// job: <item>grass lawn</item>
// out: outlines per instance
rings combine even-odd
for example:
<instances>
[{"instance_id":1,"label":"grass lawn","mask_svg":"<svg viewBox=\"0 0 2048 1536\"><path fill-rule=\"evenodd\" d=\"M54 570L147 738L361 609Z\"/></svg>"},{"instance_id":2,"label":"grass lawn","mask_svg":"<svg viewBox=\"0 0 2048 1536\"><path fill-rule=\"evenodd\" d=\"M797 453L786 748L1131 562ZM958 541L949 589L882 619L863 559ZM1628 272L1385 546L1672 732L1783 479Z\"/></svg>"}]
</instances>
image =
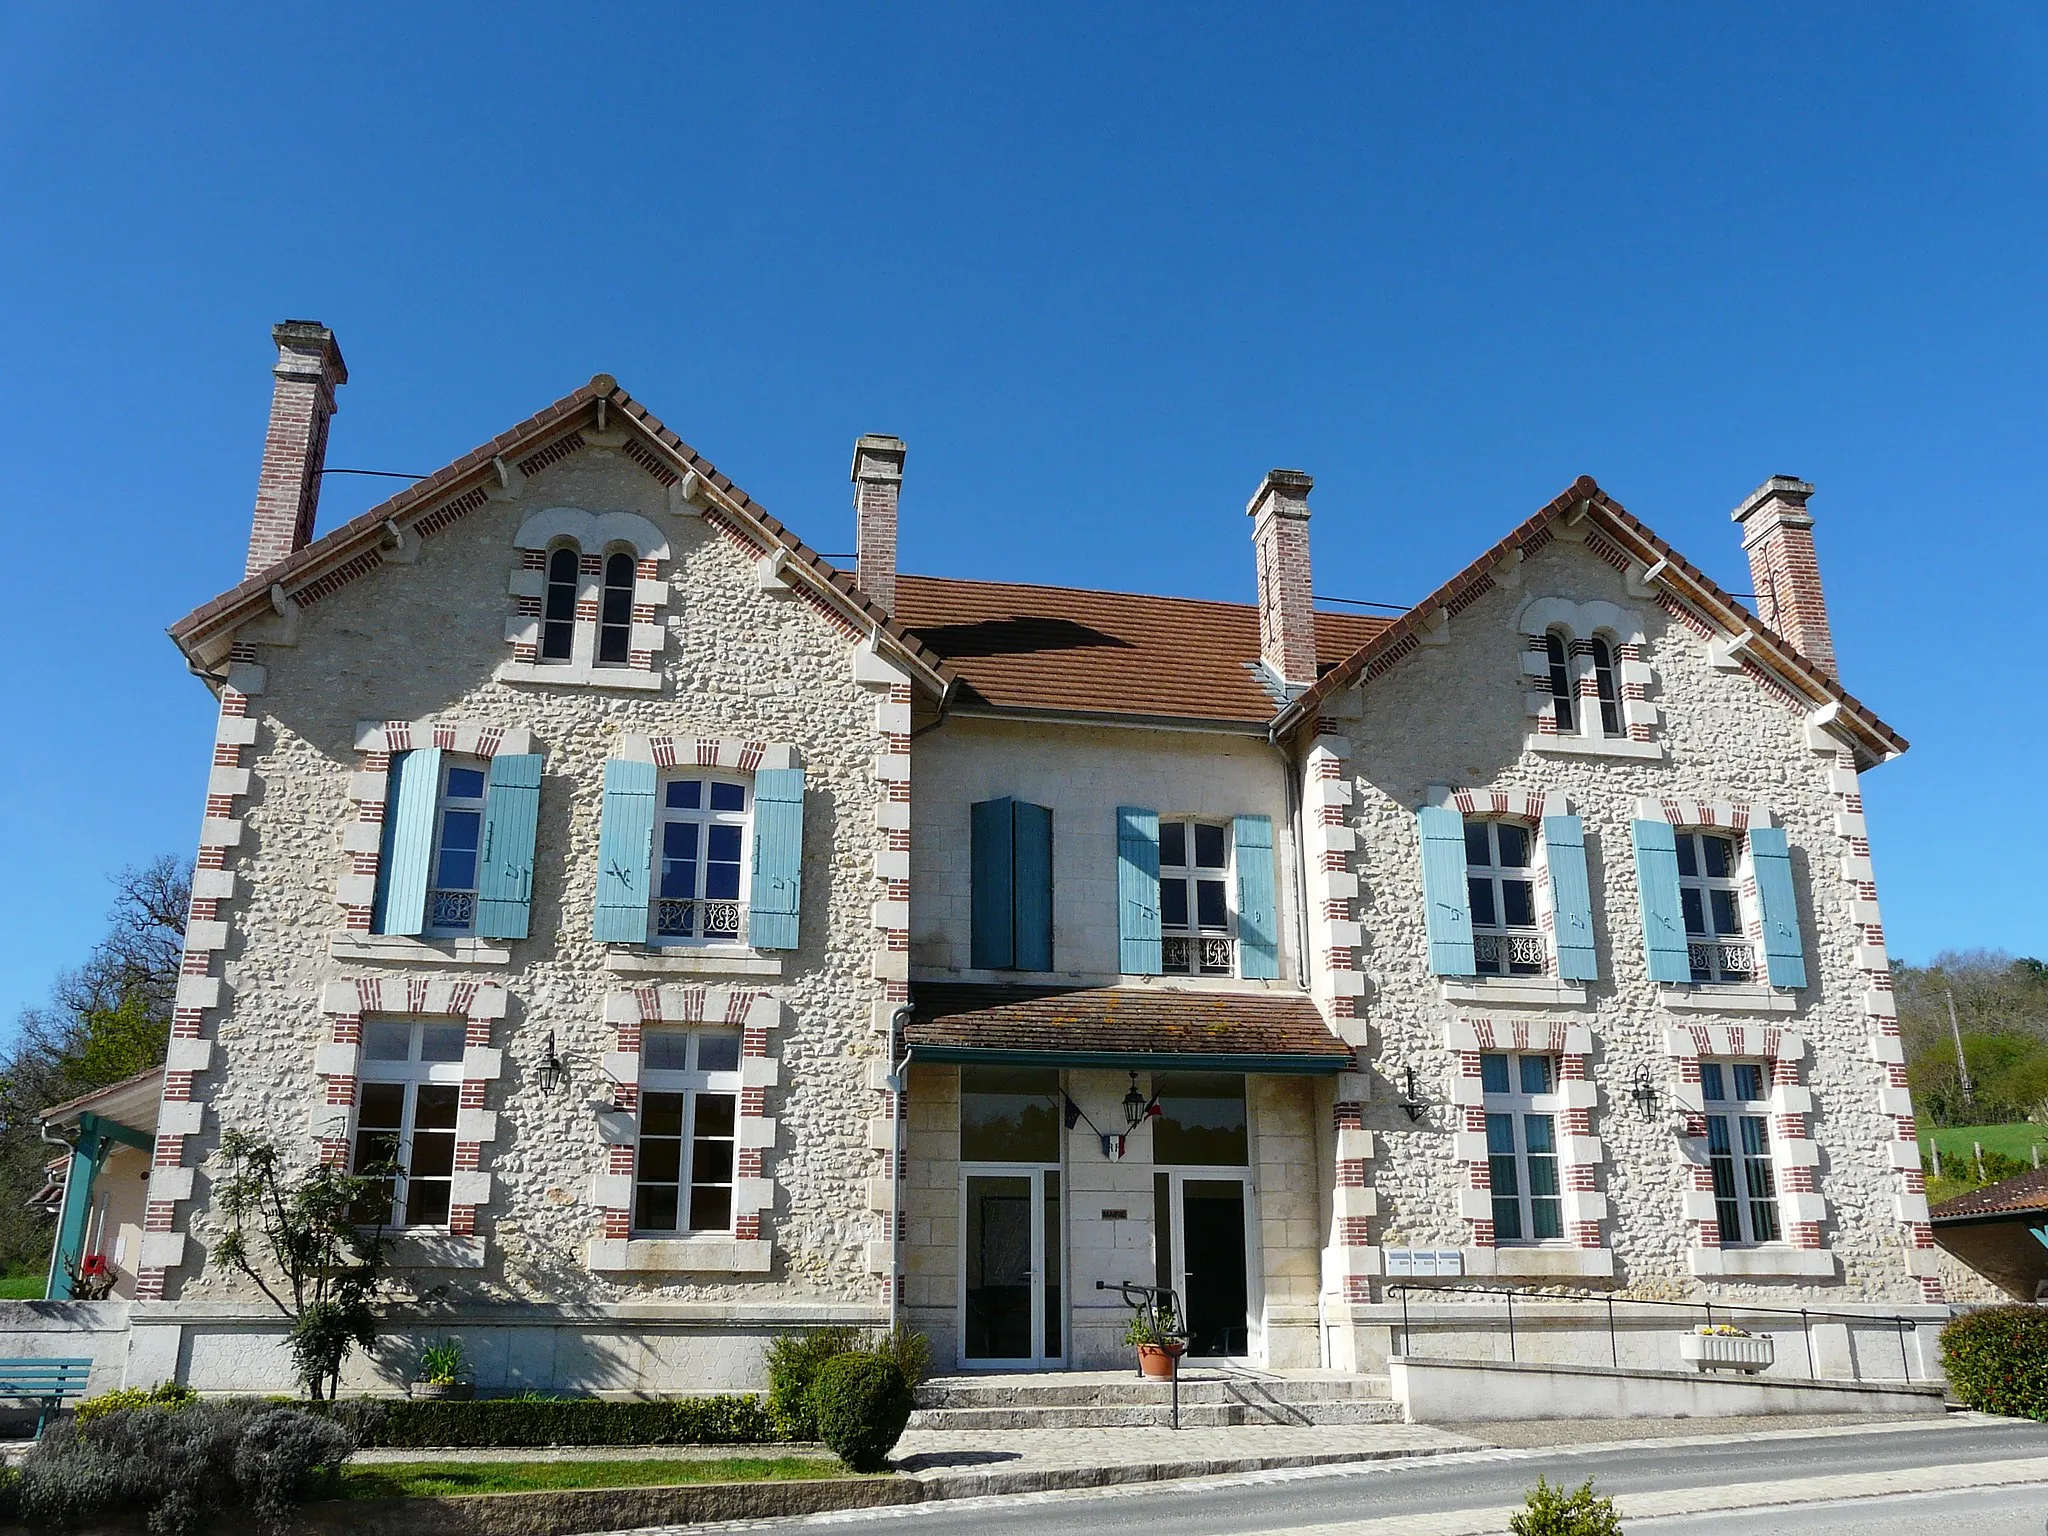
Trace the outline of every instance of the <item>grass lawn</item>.
<instances>
[{"instance_id":1,"label":"grass lawn","mask_svg":"<svg viewBox=\"0 0 2048 1536\"><path fill-rule=\"evenodd\" d=\"M0 1276L0 1300L29 1299L44 1299L47 1278L41 1273L25 1273Z\"/></svg>"},{"instance_id":2,"label":"grass lawn","mask_svg":"<svg viewBox=\"0 0 2048 1536\"><path fill-rule=\"evenodd\" d=\"M456 1460L380 1464L344 1470L338 1496L345 1498L440 1496L543 1490L665 1486L684 1484L816 1479L853 1476L837 1459L732 1457L716 1459L666 1460L582 1460L466 1463Z\"/></svg>"},{"instance_id":3,"label":"grass lawn","mask_svg":"<svg viewBox=\"0 0 2048 1536\"><path fill-rule=\"evenodd\" d=\"M1929 1138L1938 1143L1945 1163L1952 1159L1967 1159L1971 1157L1973 1143L1981 1143L1987 1153L1996 1152L2031 1167L2031 1147L2038 1142L2043 1148L2044 1164L2048 1164L2048 1128L2027 1121L2015 1124L2007 1124L1941 1128L1932 1132Z\"/></svg>"}]
</instances>

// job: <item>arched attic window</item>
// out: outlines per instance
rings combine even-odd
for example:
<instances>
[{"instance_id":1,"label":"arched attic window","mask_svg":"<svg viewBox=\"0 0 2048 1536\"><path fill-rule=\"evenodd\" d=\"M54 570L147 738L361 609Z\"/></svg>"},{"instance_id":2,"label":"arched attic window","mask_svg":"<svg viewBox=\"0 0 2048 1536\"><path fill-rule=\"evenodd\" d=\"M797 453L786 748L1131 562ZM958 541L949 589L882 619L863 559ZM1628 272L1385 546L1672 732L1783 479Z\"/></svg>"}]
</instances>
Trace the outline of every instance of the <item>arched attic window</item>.
<instances>
[{"instance_id":1,"label":"arched attic window","mask_svg":"<svg viewBox=\"0 0 2048 1536\"><path fill-rule=\"evenodd\" d=\"M632 553L614 552L607 557L604 563L596 663L601 666L625 666L629 662L637 561Z\"/></svg>"},{"instance_id":2,"label":"arched attic window","mask_svg":"<svg viewBox=\"0 0 2048 1536\"><path fill-rule=\"evenodd\" d=\"M572 659L580 551L572 544L564 544L552 549L547 560L540 657L543 662L568 662Z\"/></svg>"},{"instance_id":3,"label":"arched attic window","mask_svg":"<svg viewBox=\"0 0 2048 1536\"><path fill-rule=\"evenodd\" d=\"M1602 736L1619 737L1626 734L1622 723L1616 670L1612 645L1605 637L1595 636L1589 646L1593 662L1600 711Z\"/></svg>"},{"instance_id":4,"label":"arched attic window","mask_svg":"<svg viewBox=\"0 0 2048 1536\"><path fill-rule=\"evenodd\" d=\"M1575 733L1574 700L1574 685L1569 662L1570 649L1568 640L1562 631L1553 628L1545 634L1545 650L1548 664L1550 689L1554 702L1554 722L1559 735L1569 735Z\"/></svg>"}]
</instances>

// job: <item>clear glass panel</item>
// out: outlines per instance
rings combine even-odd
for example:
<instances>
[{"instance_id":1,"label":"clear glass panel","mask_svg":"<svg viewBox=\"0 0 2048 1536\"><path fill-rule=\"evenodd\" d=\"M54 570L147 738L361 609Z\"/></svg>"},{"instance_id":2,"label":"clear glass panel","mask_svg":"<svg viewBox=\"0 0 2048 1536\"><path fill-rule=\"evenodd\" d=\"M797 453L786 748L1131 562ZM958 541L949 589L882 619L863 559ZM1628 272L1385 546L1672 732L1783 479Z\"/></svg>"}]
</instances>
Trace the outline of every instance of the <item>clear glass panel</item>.
<instances>
[{"instance_id":1,"label":"clear glass panel","mask_svg":"<svg viewBox=\"0 0 2048 1536\"><path fill-rule=\"evenodd\" d=\"M1179 1290L1171 1242L1172 1203L1171 1192L1171 1176L1163 1171L1154 1174L1153 1186L1154 1198L1153 1224L1155 1265L1154 1284L1164 1290Z\"/></svg>"},{"instance_id":2,"label":"clear glass panel","mask_svg":"<svg viewBox=\"0 0 2048 1536\"><path fill-rule=\"evenodd\" d=\"M1162 926L1185 930L1188 926L1189 911L1187 883L1184 878L1170 878L1162 880L1160 891Z\"/></svg>"},{"instance_id":3,"label":"clear glass panel","mask_svg":"<svg viewBox=\"0 0 2048 1536\"><path fill-rule=\"evenodd\" d=\"M1549 1158L1555 1155L1554 1121L1552 1116L1531 1114L1523 1117L1526 1149L1533 1159L1538 1156ZM1544 1187L1544 1181L1531 1176L1531 1193L1556 1195L1554 1164L1548 1177L1549 1188Z\"/></svg>"},{"instance_id":4,"label":"clear glass panel","mask_svg":"<svg viewBox=\"0 0 2048 1536\"><path fill-rule=\"evenodd\" d=\"M1186 825L1177 821L1161 821L1160 826L1160 857L1162 866L1183 867L1187 865L1186 848Z\"/></svg>"},{"instance_id":5,"label":"clear glass panel","mask_svg":"<svg viewBox=\"0 0 2048 1536\"><path fill-rule=\"evenodd\" d=\"M637 1189L633 1225L636 1230L652 1232L672 1232L678 1230L678 1187L674 1184L659 1185L643 1182Z\"/></svg>"},{"instance_id":6,"label":"clear glass panel","mask_svg":"<svg viewBox=\"0 0 2048 1536\"><path fill-rule=\"evenodd\" d=\"M707 827L706 867L704 896L710 900L734 900L739 896L741 863L742 828L728 824L716 824Z\"/></svg>"},{"instance_id":7,"label":"clear glass panel","mask_svg":"<svg viewBox=\"0 0 2048 1536\"><path fill-rule=\"evenodd\" d=\"M1511 1091L1511 1079L1508 1056L1501 1054L1486 1054L1481 1057L1481 1071L1483 1091L1489 1093L1507 1093Z\"/></svg>"},{"instance_id":8,"label":"clear glass panel","mask_svg":"<svg viewBox=\"0 0 2048 1536\"><path fill-rule=\"evenodd\" d=\"M1711 878L1729 878L1734 874L1735 851L1733 842L1729 839L1713 836L1705 836L1701 838L1706 874Z\"/></svg>"},{"instance_id":9,"label":"clear glass panel","mask_svg":"<svg viewBox=\"0 0 2048 1536\"><path fill-rule=\"evenodd\" d=\"M681 1165L681 1142L677 1137L649 1137L642 1139L637 1155L636 1170L643 1184L674 1183L679 1180Z\"/></svg>"},{"instance_id":10,"label":"clear glass panel","mask_svg":"<svg viewBox=\"0 0 2048 1536\"><path fill-rule=\"evenodd\" d=\"M966 1180L966 1229L964 1234L965 1308L962 1348L965 1358L980 1360L1028 1360L1032 1356L1031 1279L1032 1262L1031 1177L1027 1175L970 1175Z\"/></svg>"},{"instance_id":11,"label":"clear glass panel","mask_svg":"<svg viewBox=\"0 0 2048 1536\"><path fill-rule=\"evenodd\" d=\"M1521 1212L1518 1198L1511 1196L1504 1197L1497 1195L1492 1199L1492 1207L1496 1241L1504 1243L1520 1241L1522 1237ZM1512 1159L1506 1159L1509 1164L1512 1172Z\"/></svg>"},{"instance_id":12,"label":"clear glass panel","mask_svg":"<svg viewBox=\"0 0 2048 1536\"><path fill-rule=\"evenodd\" d=\"M669 822L664 825L662 847L663 855L658 894L662 899L685 899L696 896L696 863L698 824L689 822Z\"/></svg>"},{"instance_id":13,"label":"clear glass panel","mask_svg":"<svg viewBox=\"0 0 2048 1536\"><path fill-rule=\"evenodd\" d=\"M1696 834L1681 832L1675 838L1677 862L1680 875L1688 877L1697 877L1698 871L1696 848Z\"/></svg>"},{"instance_id":14,"label":"clear glass panel","mask_svg":"<svg viewBox=\"0 0 2048 1536\"><path fill-rule=\"evenodd\" d=\"M680 1071L688 1069L689 1031L677 1028L656 1028L646 1030L643 1035L641 1056L643 1069Z\"/></svg>"},{"instance_id":15,"label":"clear glass panel","mask_svg":"<svg viewBox=\"0 0 2048 1536\"><path fill-rule=\"evenodd\" d=\"M693 1185L691 1192L690 1217L690 1230L701 1232L724 1232L731 1231L732 1191L730 1186L713 1186Z\"/></svg>"},{"instance_id":16,"label":"clear glass panel","mask_svg":"<svg viewBox=\"0 0 2048 1536\"><path fill-rule=\"evenodd\" d=\"M736 1031L705 1031L698 1036L698 1070L706 1072L726 1072L739 1070L742 1042L740 1033Z\"/></svg>"},{"instance_id":17,"label":"clear glass panel","mask_svg":"<svg viewBox=\"0 0 2048 1536\"><path fill-rule=\"evenodd\" d=\"M473 810L449 809L443 813L441 849L437 863L435 883L437 888L455 891L470 891L476 888L477 855L481 838L481 813Z\"/></svg>"},{"instance_id":18,"label":"clear glass panel","mask_svg":"<svg viewBox=\"0 0 2048 1536\"><path fill-rule=\"evenodd\" d=\"M1702 1097L1705 1102L1723 1102L1726 1098L1724 1073L1720 1064L1711 1062L1702 1062L1700 1068L1701 1075Z\"/></svg>"},{"instance_id":19,"label":"clear glass panel","mask_svg":"<svg viewBox=\"0 0 2048 1536\"><path fill-rule=\"evenodd\" d=\"M1684 924L1688 934L1705 936L1706 931L1701 891L1695 887L1683 887L1680 892Z\"/></svg>"},{"instance_id":20,"label":"clear glass panel","mask_svg":"<svg viewBox=\"0 0 2048 1536\"><path fill-rule=\"evenodd\" d=\"M1742 1147L1745 1156L1754 1157L1763 1155L1766 1150L1766 1122L1762 1117L1746 1116L1740 1119Z\"/></svg>"},{"instance_id":21,"label":"clear glass panel","mask_svg":"<svg viewBox=\"0 0 2048 1536\"><path fill-rule=\"evenodd\" d=\"M1464 833L1467 861L1468 865L1476 867L1490 867L1493 862L1489 842L1488 823L1469 819L1464 824Z\"/></svg>"},{"instance_id":22,"label":"clear glass panel","mask_svg":"<svg viewBox=\"0 0 2048 1536\"><path fill-rule=\"evenodd\" d=\"M483 770L469 767L453 766L448 769L446 794L453 799L482 799L485 793L486 775Z\"/></svg>"},{"instance_id":23,"label":"clear glass panel","mask_svg":"<svg viewBox=\"0 0 2048 1536\"><path fill-rule=\"evenodd\" d=\"M1197 918L1200 928L1213 931L1228 930L1228 908L1225 882L1202 878L1196 882Z\"/></svg>"},{"instance_id":24,"label":"clear glass panel","mask_svg":"<svg viewBox=\"0 0 2048 1536\"><path fill-rule=\"evenodd\" d=\"M742 784L714 781L710 785L710 808L715 811L741 812L745 810L746 789Z\"/></svg>"},{"instance_id":25,"label":"clear glass panel","mask_svg":"<svg viewBox=\"0 0 2048 1536\"><path fill-rule=\"evenodd\" d=\"M458 1062L463 1059L466 1047L466 1026L459 1024L428 1024L421 1027L420 1060L424 1062Z\"/></svg>"},{"instance_id":26,"label":"clear glass panel","mask_svg":"<svg viewBox=\"0 0 2048 1536\"><path fill-rule=\"evenodd\" d=\"M1182 1225L1187 1249L1183 1257L1186 1285L1185 1308L1190 1356L1241 1356L1248 1352L1248 1287L1246 1271L1247 1250L1243 1184L1236 1180L1187 1180L1182 1183Z\"/></svg>"},{"instance_id":27,"label":"clear glass panel","mask_svg":"<svg viewBox=\"0 0 2048 1536\"><path fill-rule=\"evenodd\" d=\"M1504 925L1510 927L1533 927L1535 923L1533 884L1527 881L1515 880L1502 880L1501 885Z\"/></svg>"},{"instance_id":28,"label":"clear glass panel","mask_svg":"<svg viewBox=\"0 0 2048 1536\"><path fill-rule=\"evenodd\" d=\"M1735 892L1726 890L1712 890L1710 894L1714 934L1721 936L1738 935L1741 931Z\"/></svg>"},{"instance_id":29,"label":"clear glass panel","mask_svg":"<svg viewBox=\"0 0 2048 1536\"><path fill-rule=\"evenodd\" d=\"M632 556L622 553L615 553L608 558L606 565L605 584L608 588L623 589L630 598L635 581L635 561Z\"/></svg>"},{"instance_id":30,"label":"clear glass panel","mask_svg":"<svg viewBox=\"0 0 2048 1536\"><path fill-rule=\"evenodd\" d=\"M1468 898L1473 922L1479 926L1489 927L1498 926L1494 903L1493 881L1489 878L1471 877L1468 881Z\"/></svg>"},{"instance_id":31,"label":"clear glass panel","mask_svg":"<svg viewBox=\"0 0 2048 1536\"><path fill-rule=\"evenodd\" d=\"M642 1094L641 1113L641 1132L643 1139L650 1136L681 1137L686 1096L681 1093L650 1092Z\"/></svg>"},{"instance_id":32,"label":"clear glass panel","mask_svg":"<svg viewBox=\"0 0 2048 1536\"><path fill-rule=\"evenodd\" d=\"M548 575L550 583L567 583L573 586L578 574L578 553L573 547L562 547L553 551L549 558Z\"/></svg>"},{"instance_id":33,"label":"clear glass panel","mask_svg":"<svg viewBox=\"0 0 2048 1536\"><path fill-rule=\"evenodd\" d=\"M387 1022L365 1022L362 1031L363 1058L372 1061L404 1061L410 1059L413 1029L411 1025Z\"/></svg>"},{"instance_id":34,"label":"clear glass panel","mask_svg":"<svg viewBox=\"0 0 2048 1536\"><path fill-rule=\"evenodd\" d=\"M1154 1160L1159 1163L1242 1167L1249 1162L1244 1076L1224 1073L1160 1073L1153 1079L1161 1113L1154 1121Z\"/></svg>"},{"instance_id":35,"label":"clear glass panel","mask_svg":"<svg viewBox=\"0 0 2048 1536\"><path fill-rule=\"evenodd\" d=\"M1733 1066L1736 1097L1741 1100L1754 1101L1763 1099L1766 1095L1763 1068L1757 1064L1747 1063Z\"/></svg>"},{"instance_id":36,"label":"clear glass panel","mask_svg":"<svg viewBox=\"0 0 2048 1536\"><path fill-rule=\"evenodd\" d=\"M1513 1115L1489 1113L1485 1116L1488 1149L1490 1156L1509 1159L1508 1183L1504 1187L1496 1180L1494 1188L1498 1191L1514 1192L1518 1186L1512 1164L1515 1151Z\"/></svg>"},{"instance_id":37,"label":"clear glass panel","mask_svg":"<svg viewBox=\"0 0 2048 1536\"><path fill-rule=\"evenodd\" d=\"M1225 829L1219 825L1197 822L1193 827L1196 866L1203 869L1223 869L1227 864Z\"/></svg>"},{"instance_id":38,"label":"clear glass panel","mask_svg":"<svg viewBox=\"0 0 2048 1536\"><path fill-rule=\"evenodd\" d=\"M676 780L669 783L665 790L665 805L671 809L701 809L704 786L701 780Z\"/></svg>"},{"instance_id":39,"label":"clear glass panel","mask_svg":"<svg viewBox=\"0 0 2048 1536\"><path fill-rule=\"evenodd\" d=\"M1050 1068L962 1067L961 1072L961 1155L964 1160L1058 1162L1060 1125L1058 1072Z\"/></svg>"},{"instance_id":40,"label":"clear glass panel","mask_svg":"<svg viewBox=\"0 0 2048 1536\"><path fill-rule=\"evenodd\" d=\"M1062 1215L1061 1176L1057 1170L1048 1170L1041 1175L1044 1193L1041 1250L1043 1256L1043 1354L1050 1359L1063 1358L1063 1293L1061 1281L1061 1256L1064 1251Z\"/></svg>"},{"instance_id":41,"label":"clear glass panel","mask_svg":"<svg viewBox=\"0 0 2048 1536\"><path fill-rule=\"evenodd\" d=\"M1530 861L1530 843L1527 829L1519 824L1497 823L1495 827L1499 845L1499 864L1505 868L1527 868Z\"/></svg>"},{"instance_id":42,"label":"clear glass panel","mask_svg":"<svg viewBox=\"0 0 2048 1536\"><path fill-rule=\"evenodd\" d=\"M1519 1058L1521 1092L1528 1095L1542 1095L1552 1091L1553 1065L1552 1057L1540 1055L1524 1055Z\"/></svg>"}]
</instances>

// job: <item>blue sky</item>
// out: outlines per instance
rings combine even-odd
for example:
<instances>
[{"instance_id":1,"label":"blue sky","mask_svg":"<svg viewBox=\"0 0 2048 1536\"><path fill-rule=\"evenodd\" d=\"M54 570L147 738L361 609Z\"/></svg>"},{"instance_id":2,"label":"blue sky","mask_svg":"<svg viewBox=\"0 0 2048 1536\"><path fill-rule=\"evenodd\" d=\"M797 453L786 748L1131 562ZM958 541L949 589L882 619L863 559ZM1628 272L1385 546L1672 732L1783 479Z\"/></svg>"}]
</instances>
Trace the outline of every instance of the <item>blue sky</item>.
<instances>
[{"instance_id":1,"label":"blue sky","mask_svg":"<svg viewBox=\"0 0 2048 1536\"><path fill-rule=\"evenodd\" d=\"M2039 6L1127 7L170 7L0 6L0 502L14 566L0 620L12 747L0 764L0 820L14 877L0 885L0 1020L36 998L97 936L115 869L195 843L214 709L161 630L239 576L268 396L269 325L290 315L334 325L351 367L329 463L426 472L606 370L821 550L852 547L847 458L864 430L908 438L903 568L1248 599L1254 585L1243 502L1268 466L1313 471L1317 588L1335 596L1412 601L1585 471L1734 591L1749 588L1728 509L1773 472L1808 477L1845 680L1916 743L1866 783L1893 952L1981 945L2048 953L2027 803L2044 754L2040 677L2048 220L2048 15ZM331 480L323 528L387 495L392 482Z\"/></svg>"}]
</instances>

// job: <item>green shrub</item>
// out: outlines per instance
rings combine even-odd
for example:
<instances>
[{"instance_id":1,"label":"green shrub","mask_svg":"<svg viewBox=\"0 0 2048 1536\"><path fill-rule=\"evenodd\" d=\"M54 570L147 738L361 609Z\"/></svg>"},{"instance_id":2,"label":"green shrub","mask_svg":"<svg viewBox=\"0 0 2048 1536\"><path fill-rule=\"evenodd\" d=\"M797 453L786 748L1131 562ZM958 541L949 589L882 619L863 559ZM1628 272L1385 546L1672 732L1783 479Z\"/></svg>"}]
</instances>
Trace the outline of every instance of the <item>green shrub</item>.
<instances>
[{"instance_id":1,"label":"green shrub","mask_svg":"<svg viewBox=\"0 0 2048 1536\"><path fill-rule=\"evenodd\" d=\"M217 1512L230 1508L248 1508L267 1531L289 1530L291 1505L323 1479L330 1480L356 1444L343 1425L261 1399L234 1399L175 1406L145 1406L110 1410L82 1422L76 1416L54 1425L23 1459L18 1485L19 1514L31 1524L72 1526L115 1515L145 1511L154 1536L195 1536Z\"/></svg>"},{"instance_id":2,"label":"green shrub","mask_svg":"<svg viewBox=\"0 0 2048 1536\"><path fill-rule=\"evenodd\" d=\"M892 1361L913 1391L929 1377L931 1369L931 1346L928 1337L914 1330L899 1327L874 1335L866 1348L871 1352Z\"/></svg>"},{"instance_id":3,"label":"green shrub","mask_svg":"<svg viewBox=\"0 0 2048 1536\"><path fill-rule=\"evenodd\" d=\"M1510 1531L1516 1536L1622 1536L1622 1529L1611 1499L1594 1494L1592 1478L1573 1491L1561 1485L1552 1487L1540 1474L1538 1484L1526 1497L1524 1510L1510 1518Z\"/></svg>"},{"instance_id":4,"label":"green shrub","mask_svg":"<svg viewBox=\"0 0 2048 1536\"><path fill-rule=\"evenodd\" d=\"M446 1339L428 1346L422 1350L416 1379L420 1382L435 1385L452 1385L460 1381L468 1372L468 1361L463 1347L457 1339Z\"/></svg>"},{"instance_id":5,"label":"green shrub","mask_svg":"<svg viewBox=\"0 0 2048 1536\"><path fill-rule=\"evenodd\" d=\"M2048 1310L2021 1305L1987 1308L1953 1318L1943 1329L1940 1337L1943 1365L1951 1392L1968 1407L1995 1414L2048 1421Z\"/></svg>"},{"instance_id":6,"label":"green shrub","mask_svg":"<svg viewBox=\"0 0 2048 1536\"><path fill-rule=\"evenodd\" d=\"M877 1472L886 1469L888 1454L902 1434L913 1407L913 1391L894 1361L870 1350L842 1354L826 1361L819 1369L808 1393L808 1403L820 1437L855 1472Z\"/></svg>"},{"instance_id":7,"label":"green shrub","mask_svg":"<svg viewBox=\"0 0 2048 1536\"><path fill-rule=\"evenodd\" d=\"M811 1442L820 1438L817 1424L808 1404L809 1390L819 1369L831 1358L860 1349L862 1340L858 1330L848 1327L830 1327L775 1338L768 1352L769 1389L767 1406L782 1439Z\"/></svg>"},{"instance_id":8,"label":"green shrub","mask_svg":"<svg viewBox=\"0 0 2048 1536\"><path fill-rule=\"evenodd\" d=\"M81 1422L91 1422L108 1414L143 1407L159 1407L175 1411L199 1400L199 1395L194 1389L172 1381L166 1381L152 1388L132 1388L116 1389L82 1401L74 1409L76 1419Z\"/></svg>"},{"instance_id":9,"label":"green shrub","mask_svg":"<svg viewBox=\"0 0 2048 1536\"><path fill-rule=\"evenodd\" d=\"M334 1404L327 1413L350 1429L362 1445L392 1448L470 1448L569 1445L633 1445L754 1444L776 1440L776 1426L759 1397L730 1394L656 1401L617 1401L532 1395L465 1402L452 1401L353 1399Z\"/></svg>"}]
</instances>

